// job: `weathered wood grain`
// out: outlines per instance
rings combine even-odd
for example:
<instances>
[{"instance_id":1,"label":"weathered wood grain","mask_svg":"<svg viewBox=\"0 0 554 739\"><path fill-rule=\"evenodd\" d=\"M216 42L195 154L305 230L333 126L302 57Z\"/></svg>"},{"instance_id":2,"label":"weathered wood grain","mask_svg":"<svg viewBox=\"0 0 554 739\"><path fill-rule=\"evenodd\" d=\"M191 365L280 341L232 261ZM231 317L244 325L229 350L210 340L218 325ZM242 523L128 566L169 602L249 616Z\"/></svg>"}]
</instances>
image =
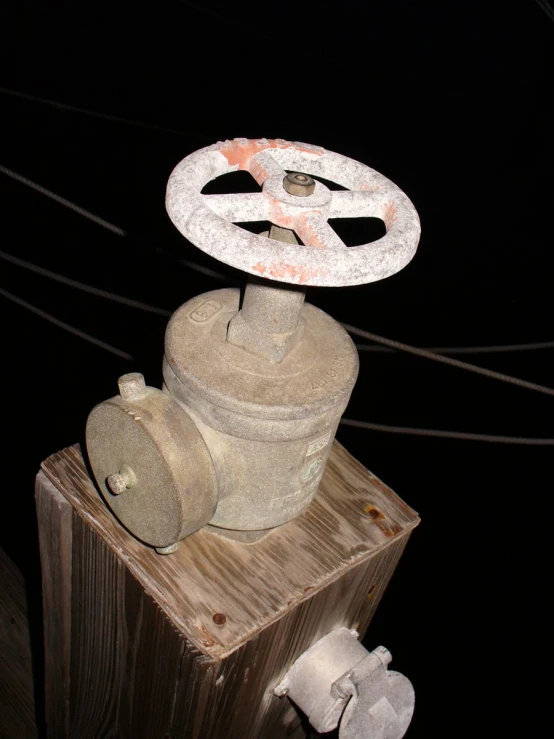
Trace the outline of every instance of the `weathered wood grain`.
<instances>
[{"instance_id":1,"label":"weathered wood grain","mask_svg":"<svg viewBox=\"0 0 554 739\"><path fill-rule=\"evenodd\" d=\"M78 512L103 539L155 599L177 627L199 649L212 656L224 656L300 602L356 564L371 556L418 525L418 516L392 492L359 464L339 445L335 443L322 482L319 494L306 512L291 522L280 527L256 544L246 545L200 530L182 542L179 552L164 558L136 540L115 520L87 475L79 447L72 447L52 456L43 463L43 471L60 489ZM222 613L227 617L224 627L216 626L213 621L214 613Z\"/></svg>"},{"instance_id":2,"label":"weathered wood grain","mask_svg":"<svg viewBox=\"0 0 554 739\"><path fill-rule=\"evenodd\" d=\"M304 651L328 632L340 626L360 627L369 622L402 552L405 540L398 540L368 565L362 562L312 597L298 604L277 622L255 636L225 659L208 661L185 654L183 658L190 678L180 684L173 730L184 731L184 736L199 739L206 737L247 737L254 739L261 737L286 737L286 727L296 723L296 713L288 700L274 697L273 690L287 670ZM203 696L191 694L191 685L202 689Z\"/></svg>"},{"instance_id":3,"label":"weathered wood grain","mask_svg":"<svg viewBox=\"0 0 554 739\"><path fill-rule=\"evenodd\" d=\"M49 736L68 736L70 675L71 631L71 610L72 528L73 509L66 499L44 475L38 475L35 489L38 521L42 576L44 627L45 693L45 715Z\"/></svg>"},{"instance_id":4,"label":"weathered wood grain","mask_svg":"<svg viewBox=\"0 0 554 739\"><path fill-rule=\"evenodd\" d=\"M37 735L33 682L32 664L24 580L20 572L0 547L0 739L36 739Z\"/></svg>"},{"instance_id":5,"label":"weathered wood grain","mask_svg":"<svg viewBox=\"0 0 554 739\"><path fill-rule=\"evenodd\" d=\"M114 519L91 482L77 446L63 451L46 460L38 479L39 501L46 491L55 501L49 508L42 500L42 515L59 518L56 525L49 519L46 530L67 529L72 561L71 578L70 672L71 680L63 732L49 735L91 739L96 737L202 739L277 739L305 737L305 728L290 701L273 696L273 688L302 652L331 630L343 625L365 631L415 524L418 516L340 447L335 444L318 497L307 512L255 544L244 545L202 530L185 540L176 554L163 558L131 537ZM67 611L67 567L65 578L54 579L59 592L45 604L45 619ZM59 536L43 551L45 571L51 572L59 552ZM70 504L72 519L68 522L65 508L58 503L59 491ZM224 624L214 623L214 614L224 614ZM54 495L45 475L52 481L58 492ZM39 506L39 527L43 527Z\"/></svg>"},{"instance_id":6,"label":"weathered wood grain","mask_svg":"<svg viewBox=\"0 0 554 739\"><path fill-rule=\"evenodd\" d=\"M73 593L71 668L71 705L70 736L85 739L101 737L163 737L169 734L185 639L170 627L166 617L126 568L83 519L75 516L73 523L73 543L74 563L72 583Z\"/></svg>"}]
</instances>

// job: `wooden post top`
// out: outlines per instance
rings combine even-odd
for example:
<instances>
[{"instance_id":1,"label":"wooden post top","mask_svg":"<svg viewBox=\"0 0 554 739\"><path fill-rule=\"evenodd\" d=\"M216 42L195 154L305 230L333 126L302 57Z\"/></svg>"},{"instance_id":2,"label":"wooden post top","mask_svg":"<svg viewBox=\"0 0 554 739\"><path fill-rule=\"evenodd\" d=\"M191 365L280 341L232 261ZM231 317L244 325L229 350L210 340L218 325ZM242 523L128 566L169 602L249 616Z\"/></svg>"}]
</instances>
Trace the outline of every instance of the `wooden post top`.
<instances>
[{"instance_id":1,"label":"wooden post top","mask_svg":"<svg viewBox=\"0 0 554 739\"><path fill-rule=\"evenodd\" d=\"M418 516L389 488L362 466L339 444L335 441L317 496L307 510L294 520L276 529L256 543L243 544L202 529L185 539L176 553L163 557L130 535L115 519L92 482L78 444L50 456L42 465L44 472L72 505L77 514L85 519L148 592L175 625L199 651L212 658L223 658L302 601L339 577L347 569L371 557L397 539L409 533L419 522Z\"/></svg>"}]
</instances>

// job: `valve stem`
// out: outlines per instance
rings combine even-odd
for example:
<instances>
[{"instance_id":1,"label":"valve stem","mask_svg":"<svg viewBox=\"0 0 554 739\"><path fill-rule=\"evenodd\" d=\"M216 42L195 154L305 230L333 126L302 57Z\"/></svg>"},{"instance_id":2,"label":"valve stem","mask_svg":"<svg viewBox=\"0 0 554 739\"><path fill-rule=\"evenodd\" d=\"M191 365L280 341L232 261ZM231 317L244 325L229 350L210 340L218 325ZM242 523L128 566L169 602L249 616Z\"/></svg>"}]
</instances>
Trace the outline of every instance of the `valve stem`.
<instances>
[{"instance_id":1,"label":"valve stem","mask_svg":"<svg viewBox=\"0 0 554 739\"><path fill-rule=\"evenodd\" d=\"M231 319L228 327L227 340L251 353L275 363L281 362L299 342L303 336L304 324L301 313L305 297L305 289L300 287L259 278L250 277L246 286L240 311ZM274 240L292 244L299 244L293 231L272 224L269 232L263 234Z\"/></svg>"}]
</instances>

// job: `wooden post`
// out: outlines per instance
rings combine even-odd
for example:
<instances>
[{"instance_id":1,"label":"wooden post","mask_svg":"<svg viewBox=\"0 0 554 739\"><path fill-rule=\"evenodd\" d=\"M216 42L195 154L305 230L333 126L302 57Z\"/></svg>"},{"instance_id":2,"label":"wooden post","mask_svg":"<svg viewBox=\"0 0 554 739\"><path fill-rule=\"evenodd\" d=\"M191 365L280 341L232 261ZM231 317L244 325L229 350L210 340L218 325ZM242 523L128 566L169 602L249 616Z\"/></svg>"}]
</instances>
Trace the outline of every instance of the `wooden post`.
<instances>
[{"instance_id":1,"label":"wooden post","mask_svg":"<svg viewBox=\"0 0 554 739\"><path fill-rule=\"evenodd\" d=\"M330 631L343 625L364 634L418 518L398 497L335 442L317 497L306 512L255 544L241 544L203 529L184 540L176 553L163 557L136 540L114 519L92 483L78 446L65 449L46 460L37 478L36 492L43 574L46 663L47 720L50 737L150 739L280 739L306 736L300 717L288 699L274 697L273 689L304 650Z\"/></svg>"},{"instance_id":2,"label":"wooden post","mask_svg":"<svg viewBox=\"0 0 554 739\"><path fill-rule=\"evenodd\" d=\"M35 698L33 690L33 676L31 646L24 579L18 568L0 547L0 738L5 739L37 739L38 733L35 717Z\"/></svg>"}]
</instances>

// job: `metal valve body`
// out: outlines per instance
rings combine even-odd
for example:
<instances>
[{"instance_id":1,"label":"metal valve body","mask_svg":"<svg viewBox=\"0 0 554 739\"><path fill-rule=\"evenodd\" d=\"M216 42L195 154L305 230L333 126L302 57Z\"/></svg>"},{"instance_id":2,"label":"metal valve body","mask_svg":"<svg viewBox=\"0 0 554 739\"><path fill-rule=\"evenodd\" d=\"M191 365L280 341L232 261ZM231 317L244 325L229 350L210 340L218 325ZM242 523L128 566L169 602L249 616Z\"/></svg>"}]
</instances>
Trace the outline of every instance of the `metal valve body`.
<instances>
[{"instance_id":1,"label":"metal valve body","mask_svg":"<svg viewBox=\"0 0 554 739\"><path fill-rule=\"evenodd\" d=\"M350 337L332 318L313 306L304 303L301 318L305 324L302 339L282 361L275 364L227 341L227 331L231 320L239 311L239 290L227 289L201 295L188 302L174 314L167 328L165 346L164 377L167 390L187 411L201 433L210 451L218 482L218 506L210 524L228 529L261 530L275 527L295 517L309 504L318 487L340 418L348 402L358 371L358 355Z\"/></svg>"},{"instance_id":2,"label":"metal valve body","mask_svg":"<svg viewBox=\"0 0 554 739\"><path fill-rule=\"evenodd\" d=\"M171 318L166 331L163 392L145 386L142 376L133 374L120 378L120 395L95 407L87 422L87 451L100 491L118 518L135 536L164 553L171 552L179 540L206 524L249 542L300 514L315 496L335 434L357 377L359 356L349 336L335 320L303 299L306 285L347 285L373 281L394 273L412 258L419 236L419 222L412 204L396 186L371 168L317 147L281 141L240 139L207 147L186 157L175 169L169 181L166 201L169 215L179 230L201 249L253 275L242 297L238 289L215 290L187 301ZM375 243L347 249L327 223L327 217L380 216L387 226L387 235ZM235 169L247 169L263 188L259 193L205 196L200 191L209 180ZM231 222L269 220L274 224L269 233L256 235L239 228ZM332 192L311 174L337 181L351 190Z\"/></svg>"}]
</instances>

